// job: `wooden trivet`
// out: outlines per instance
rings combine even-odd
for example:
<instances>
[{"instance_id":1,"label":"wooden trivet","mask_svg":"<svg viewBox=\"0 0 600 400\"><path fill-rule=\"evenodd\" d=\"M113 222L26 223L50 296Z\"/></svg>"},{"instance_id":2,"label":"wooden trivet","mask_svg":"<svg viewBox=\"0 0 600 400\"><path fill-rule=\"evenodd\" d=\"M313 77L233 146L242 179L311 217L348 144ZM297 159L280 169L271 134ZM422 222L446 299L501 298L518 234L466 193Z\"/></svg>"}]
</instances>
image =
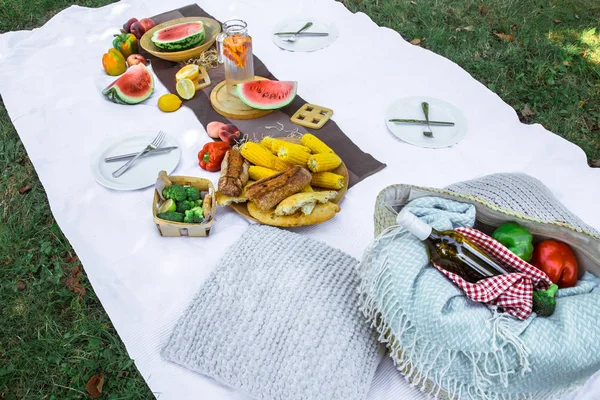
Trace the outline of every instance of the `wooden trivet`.
<instances>
[{"instance_id":1,"label":"wooden trivet","mask_svg":"<svg viewBox=\"0 0 600 400\"><path fill-rule=\"evenodd\" d=\"M312 104L307 103L302 106L298 111L296 111L290 119L294 123L308 128L315 129L319 129L329 120L333 113L333 110L320 106Z\"/></svg>"},{"instance_id":2,"label":"wooden trivet","mask_svg":"<svg viewBox=\"0 0 600 400\"><path fill-rule=\"evenodd\" d=\"M209 86L210 86L211 82L210 78L206 69L204 66L199 66L199 75L196 81L195 82L194 81L196 90L200 90Z\"/></svg>"},{"instance_id":3,"label":"wooden trivet","mask_svg":"<svg viewBox=\"0 0 600 400\"><path fill-rule=\"evenodd\" d=\"M211 91L210 98L211 104L217 113L227 118L242 120L252 119L264 116L272 112L274 110L261 110L253 108L245 104L236 96L232 95L227 91L226 82L222 81ZM267 79L260 77L255 77L256 80Z\"/></svg>"}]
</instances>

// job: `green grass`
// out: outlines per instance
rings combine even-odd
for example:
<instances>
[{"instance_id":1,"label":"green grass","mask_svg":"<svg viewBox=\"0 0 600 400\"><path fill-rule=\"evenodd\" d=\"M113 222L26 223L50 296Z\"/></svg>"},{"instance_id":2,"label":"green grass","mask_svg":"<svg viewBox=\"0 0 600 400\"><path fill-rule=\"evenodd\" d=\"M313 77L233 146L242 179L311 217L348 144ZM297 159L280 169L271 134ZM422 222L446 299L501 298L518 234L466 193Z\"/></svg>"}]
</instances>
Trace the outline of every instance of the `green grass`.
<instances>
[{"instance_id":1,"label":"green grass","mask_svg":"<svg viewBox=\"0 0 600 400\"><path fill-rule=\"evenodd\" d=\"M0 111L0 399L86 399L85 384L93 374L105 373L104 399L151 399L152 395L137 371L83 273L81 285L86 291L85 297L67 289L66 278L79 263L73 260L74 252L53 219L42 187L2 103ZM421 38L421 45L456 62L498 94L519 112L525 123L537 122L582 147L591 160L600 160L600 6L596 0L559 0L551 1L489 0L484 2L447 0L360 0L344 0L352 11L366 12L376 23L396 29L408 40ZM65 0L0 0L0 32L38 27L61 9L75 3L85 6L101 6L110 2L102 0L77 1ZM20 194L19 189L28 183L33 187L28 193ZM495 33L512 35L513 41L501 40ZM24 291L16 287L19 280L25 283ZM534 114L523 113L526 104Z\"/></svg>"}]
</instances>

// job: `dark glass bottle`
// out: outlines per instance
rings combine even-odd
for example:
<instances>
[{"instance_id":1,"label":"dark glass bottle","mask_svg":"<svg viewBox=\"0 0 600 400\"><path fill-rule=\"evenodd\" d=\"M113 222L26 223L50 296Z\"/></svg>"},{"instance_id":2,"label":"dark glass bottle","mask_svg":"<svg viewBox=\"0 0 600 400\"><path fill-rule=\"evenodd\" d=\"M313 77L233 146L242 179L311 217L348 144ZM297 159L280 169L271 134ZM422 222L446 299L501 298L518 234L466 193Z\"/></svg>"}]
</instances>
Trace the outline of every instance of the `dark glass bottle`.
<instances>
[{"instance_id":1,"label":"dark glass bottle","mask_svg":"<svg viewBox=\"0 0 600 400\"><path fill-rule=\"evenodd\" d=\"M398 224L403 227L423 241L427 248L431 261L436 263L440 267L462 277L469 282L474 283L484 278L509 273L466 237L458 232L452 230L438 231L408 211L404 209L397 217Z\"/></svg>"}]
</instances>

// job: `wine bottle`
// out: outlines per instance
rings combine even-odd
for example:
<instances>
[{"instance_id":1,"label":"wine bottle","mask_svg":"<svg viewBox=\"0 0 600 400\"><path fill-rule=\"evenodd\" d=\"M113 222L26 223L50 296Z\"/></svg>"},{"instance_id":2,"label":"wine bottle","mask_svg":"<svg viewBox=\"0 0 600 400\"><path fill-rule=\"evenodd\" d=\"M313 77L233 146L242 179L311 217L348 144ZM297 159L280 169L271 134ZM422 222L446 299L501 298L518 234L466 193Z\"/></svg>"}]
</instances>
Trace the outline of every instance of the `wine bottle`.
<instances>
[{"instance_id":1,"label":"wine bottle","mask_svg":"<svg viewBox=\"0 0 600 400\"><path fill-rule=\"evenodd\" d=\"M397 216L397 223L421 240L426 246L431 261L442 268L460 276L469 282L473 283L489 277L509 273L505 269L492 259L488 255L462 234L453 230L438 231L404 208Z\"/></svg>"}]
</instances>

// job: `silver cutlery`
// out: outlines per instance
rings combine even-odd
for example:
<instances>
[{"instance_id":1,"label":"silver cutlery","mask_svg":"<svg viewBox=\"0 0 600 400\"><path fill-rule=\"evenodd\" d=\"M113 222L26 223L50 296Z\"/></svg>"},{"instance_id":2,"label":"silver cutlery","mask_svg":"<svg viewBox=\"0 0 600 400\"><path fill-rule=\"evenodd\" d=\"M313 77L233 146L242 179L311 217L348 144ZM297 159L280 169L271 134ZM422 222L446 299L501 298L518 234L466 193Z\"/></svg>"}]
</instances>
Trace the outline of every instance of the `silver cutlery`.
<instances>
[{"instance_id":1,"label":"silver cutlery","mask_svg":"<svg viewBox=\"0 0 600 400\"><path fill-rule=\"evenodd\" d=\"M168 147L162 147L155 150L148 151L144 153L141 157L142 158L155 155L167 153L178 148L177 146L170 146ZM126 160L135 157L138 153L130 153L126 154L108 157L103 160L106 162L112 162Z\"/></svg>"},{"instance_id":2,"label":"silver cutlery","mask_svg":"<svg viewBox=\"0 0 600 400\"><path fill-rule=\"evenodd\" d=\"M430 126L429 115L429 104L426 102L422 102L421 106L424 114L427 125L427 130L424 130L423 133L424 136L429 138L433 138L433 133Z\"/></svg>"},{"instance_id":3,"label":"silver cutlery","mask_svg":"<svg viewBox=\"0 0 600 400\"><path fill-rule=\"evenodd\" d=\"M313 23L311 22L307 22L305 25L294 34L289 37L290 38L283 39L283 41L290 42L292 43L296 41L296 36L304 31L313 25Z\"/></svg>"},{"instance_id":4,"label":"silver cutlery","mask_svg":"<svg viewBox=\"0 0 600 400\"><path fill-rule=\"evenodd\" d=\"M454 126L455 124L454 122L434 121L430 121L414 119L390 119L387 121L397 123L418 124L422 125L441 126Z\"/></svg>"},{"instance_id":5,"label":"silver cutlery","mask_svg":"<svg viewBox=\"0 0 600 400\"><path fill-rule=\"evenodd\" d=\"M132 159L111 174L114 178L118 178L130 168L137 160L139 158L148 151L153 150L159 147L162 143L166 134L162 131L160 131L153 141L147 145L144 149L135 155Z\"/></svg>"},{"instance_id":6,"label":"silver cutlery","mask_svg":"<svg viewBox=\"0 0 600 400\"><path fill-rule=\"evenodd\" d=\"M278 33L274 33L274 35L279 36L291 36L293 35L301 37L322 37L329 36L329 33L323 32L302 32L298 33L294 32L276 32Z\"/></svg>"}]
</instances>

